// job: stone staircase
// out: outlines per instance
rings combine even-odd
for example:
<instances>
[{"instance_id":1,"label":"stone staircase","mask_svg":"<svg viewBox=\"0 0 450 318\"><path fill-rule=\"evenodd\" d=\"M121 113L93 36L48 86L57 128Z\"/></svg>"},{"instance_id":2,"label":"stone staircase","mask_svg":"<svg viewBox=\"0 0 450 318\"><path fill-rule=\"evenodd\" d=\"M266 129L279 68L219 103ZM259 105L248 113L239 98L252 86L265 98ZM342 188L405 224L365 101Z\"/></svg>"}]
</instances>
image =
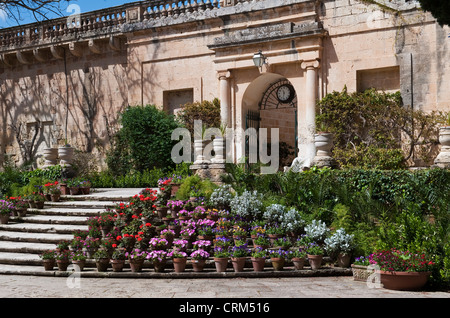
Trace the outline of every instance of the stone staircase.
<instances>
[{"instance_id":1,"label":"stone staircase","mask_svg":"<svg viewBox=\"0 0 450 318\"><path fill-rule=\"evenodd\" d=\"M21 218L14 217L7 225L0 225L0 275L15 275L67 277L71 274L71 270L66 272L59 272L56 267L54 271L45 271L39 256L43 251L55 249L59 242L72 239L74 230L88 230L87 221L89 217L96 216L118 202L124 202L142 190L140 189L98 189L90 195L74 196L63 196L60 203L46 202L44 209L29 209L26 217ZM248 278L275 277L346 276L352 276L352 269L326 268L314 271L296 271L292 270L255 272L251 270L236 273L231 270L224 273L217 273L213 270L197 273L191 271L183 273L168 272L164 273L156 273L152 271L133 273L129 271L117 273L111 271L105 272L97 272L94 260L87 260L86 269L80 274L84 277L90 277L165 278L219 278L244 277ZM214 267L210 260L207 267Z\"/></svg>"},{"instance_id":2,"label":"stone staircase","mask_svg":"<svg viewBox=\"0 0 450 318\"><path fill-rule=\"evenodd\" d=\"M7 225L0 225L0 274L39 273L43 272L42 262L39 256L43 251L54 249L59 242L72 239L74 230L87 230L87 218L98 215L117 202L123 202L141 191L141 189L96 189L91 195L73 196L63 196L60 202L46 202L44 209L29 209L25 218L13 217Z\"/></svg>"}]
</instances>

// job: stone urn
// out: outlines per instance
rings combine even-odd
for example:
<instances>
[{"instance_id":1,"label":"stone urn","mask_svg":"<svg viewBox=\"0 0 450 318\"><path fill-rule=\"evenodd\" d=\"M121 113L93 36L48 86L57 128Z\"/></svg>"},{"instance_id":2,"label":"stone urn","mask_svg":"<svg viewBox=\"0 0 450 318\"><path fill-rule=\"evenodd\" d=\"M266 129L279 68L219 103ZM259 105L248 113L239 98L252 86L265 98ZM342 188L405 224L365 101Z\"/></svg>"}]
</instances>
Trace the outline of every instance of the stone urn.
<instances>
[{"instance_id":1,"label":"stone urn","mask_svg":"<svg viewBox=\"0 0 450 318\"><path fill-rule=\"evenodd\" d=\"M226 150L226 146L225 139L222 137L216 137L213 142L213 147L215 155L215 156L211 161L214 163L220 164L224 164L226 161L226 156L225 154Z\"/></svg>"},{"instance_id":2,"label":"stone urn","mask_svg":"<svg viewBox=\"0 0 450 318\"><path fill-rule=\"evenodd\" d=\"M60 165L64 167L71 167L74 153L74 148L72 147L59 147L58 149L58 153L60 160Z\"/></svg>"},{"instance_id":3,"label":"stone urn","mask_svg":"<svg viewBox=\"0 0 450 318\"><path fill-rule=\"evenodd\" d=\"M316 155L314 159L313 165L320 168L329 167L335 167L336 165L335 161L331 155L331 151L334 146L334 134L330 133L324 133L319 133L315 135L315 144L317 151Z\"/></svg>"},{"instance_id":4,"label":"stone urn","mask_svg":"<svg viewBox=\"0 0 450 318\"><path fill-rule=\"evenodd\" d=\"M45 162L43 167L44 169L47 168L54 166L57 164L58 154L58 149L56 148L48 148L44 149L44 156Z\"/></svg>"},{"instance_id":5,"label":"stone urn","mask_svg":"<svg viewBox=\"0 0 450 318\"><path fill-rule=\"evenodd\" d=\"M207 142L206 140L195 140L194 143L195 156L195 160L194 164L196 165L205 164L211 163L206 159L204 152Z\"/></svg>"},{"instance_id":6,"label":"stone urn","mask_svg":"<svg viewBox=\"0 0 450 318\"><path fill-rule=\"evenodd\" d=\"M439 141L442 147L441 146L441 151L435 160L434 165L440 168L450 168L450 126L445 126L440 128L439 139Z\"/></svg>"}]
</instances>

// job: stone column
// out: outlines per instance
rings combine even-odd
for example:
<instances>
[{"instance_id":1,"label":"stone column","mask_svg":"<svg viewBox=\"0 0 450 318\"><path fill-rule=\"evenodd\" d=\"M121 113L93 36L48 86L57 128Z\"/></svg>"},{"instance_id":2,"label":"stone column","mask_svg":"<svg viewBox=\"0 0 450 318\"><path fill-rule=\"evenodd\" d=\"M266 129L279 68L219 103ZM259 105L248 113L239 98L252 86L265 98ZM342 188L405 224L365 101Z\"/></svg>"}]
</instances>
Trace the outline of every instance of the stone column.
<instances>
[{"instance_id":1,"label":"stone column","mask_svg":"<svg viewBox=\"0 0 450 318\"><path fill-rule=\"evenodd\" d=\"M230 115L231 94L230 81L231 73L229 72L220 72L218 76L220 84L220 90L221 112L221 120L222 124L227 126L228 128L230 125L230 118L229 113Z\"/></svg>"},{"instance_id":2,"label":"stone column","mask_svg":"<svg viewBox=\"0 0 450 318\"><path fill-rule=\"evenodd\" d=\"M299 156L297 163L304 167L309 167L311 166L316 155L315 137L316 131L316 115L317 85L317 70L320 65L318 60L311 61L306 61L302 62L301 67L305 72L305 98L303 102L299 100L298 107L298 118Z\"/></svg>"}]
</instances>

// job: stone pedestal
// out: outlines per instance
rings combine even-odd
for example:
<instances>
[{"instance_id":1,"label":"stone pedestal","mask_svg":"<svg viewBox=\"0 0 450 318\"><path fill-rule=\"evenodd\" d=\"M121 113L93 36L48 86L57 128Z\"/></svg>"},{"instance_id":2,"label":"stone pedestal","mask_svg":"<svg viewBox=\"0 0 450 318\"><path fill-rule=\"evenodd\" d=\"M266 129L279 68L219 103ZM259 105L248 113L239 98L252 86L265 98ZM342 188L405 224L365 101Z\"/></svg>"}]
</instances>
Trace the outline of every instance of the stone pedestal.
<instances>
[{"instance_id":1,"label":"stone pedestal","mask_svg":"<svg viewBox=\"0 0 450 318\"><path fill-rule=\"evenodd\" d=\"M445 126L447 127L441 127L440 130L439 141L441 145L442 146L441 151L435 160L434 164L435 167L447 169L450 168L450 126Z\"/></svg>"},{"instance_id":2,"label":"stone pedestal","mask_svg":"<svg viewBox=\"0 0 450 318\"><path fill-rule=\"evenodd\" d=\"M225 174L226 174L226 168L225 164L218 164L210 163L208 164L195 164L190 167L194 174L199 176L202 179L208 179L214 183L219 185L223 183L222 182L221 176Z\"/></svg>"}]
</instances>

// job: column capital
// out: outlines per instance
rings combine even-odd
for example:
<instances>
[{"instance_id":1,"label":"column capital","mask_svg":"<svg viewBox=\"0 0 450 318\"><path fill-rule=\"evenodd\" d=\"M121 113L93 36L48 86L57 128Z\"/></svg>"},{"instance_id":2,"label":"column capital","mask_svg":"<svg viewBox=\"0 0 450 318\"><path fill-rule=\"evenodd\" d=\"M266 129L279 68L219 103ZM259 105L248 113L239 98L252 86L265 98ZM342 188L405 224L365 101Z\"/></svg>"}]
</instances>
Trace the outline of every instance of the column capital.
<instances>
[{"instance_id":1,"label":"column capital","mask_svg":"<svg viewBox=\"0 0 450 318\"><path fill-rule=\"evenodd\" d=\"M319 59L316 59L312 60L305 60L301 62L301 68L305 70L313 68L316 69L320 68L320 61Z\"/></svg>"},{"instance_id":2,"label":"column capital","mask_svg":"<svg viewBox=\"0 0 450 318\"><path fill-rule=\"evenodd\" d=\"M217 78L220 80L228 79L231 78L231 72L229 71L219 71L217 74Z\"/></svg>"}]
</instances>

